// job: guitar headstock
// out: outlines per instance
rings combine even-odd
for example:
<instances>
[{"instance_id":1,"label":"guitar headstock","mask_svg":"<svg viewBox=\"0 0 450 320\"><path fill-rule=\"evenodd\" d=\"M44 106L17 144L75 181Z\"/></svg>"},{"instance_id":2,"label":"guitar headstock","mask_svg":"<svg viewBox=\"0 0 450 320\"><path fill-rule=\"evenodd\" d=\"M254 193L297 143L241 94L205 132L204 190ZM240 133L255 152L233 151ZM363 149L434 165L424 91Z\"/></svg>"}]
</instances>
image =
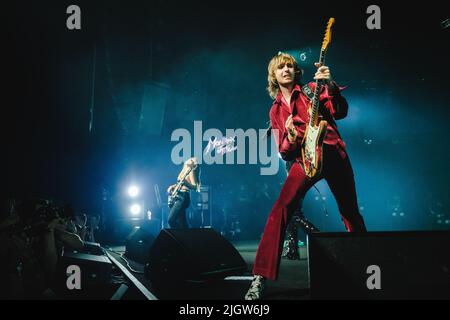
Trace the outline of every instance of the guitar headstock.
<instances>
[{"instance_id":1,"label":"guitar headstock","mask_svg":"<svg viewBox=\"0 0 450 320\"><path fill-rule=\"evenodd\" d=\"M328 47L331 41L331 31L332 27L335 22L335 20L333 17L329 19L326 30L322 46L321 50L323 51L327 50Z\"/></svg>"}]
</instances>

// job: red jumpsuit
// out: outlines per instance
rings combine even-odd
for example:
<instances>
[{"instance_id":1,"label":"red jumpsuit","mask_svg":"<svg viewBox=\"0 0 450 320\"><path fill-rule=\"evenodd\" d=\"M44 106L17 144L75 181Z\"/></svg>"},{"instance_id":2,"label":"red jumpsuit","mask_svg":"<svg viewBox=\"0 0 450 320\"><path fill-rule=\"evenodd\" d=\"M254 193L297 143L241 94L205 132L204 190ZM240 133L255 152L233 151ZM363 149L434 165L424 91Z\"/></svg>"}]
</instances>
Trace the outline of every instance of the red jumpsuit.
<instances>
[{"instance_id":1,"label":"red jumpsuit","mask_svg":"<svg viewBox=\"0 0 450 320\"><path fill-rule=\"evenodd\" d=\"M336 125L335 119L341 119L346 116L348 108L347 101L339 94L342 88L336 87L332 94L327 85L323 87L320 96L320 105L319 112L323 119L329 121L323 147L323 163L321 175L313 180L307 178L302 168L297 162L301 162L301 152L300 147L309 118L308 109L308 98L301 90L300 86L296 85L292 92L290 107L287 104L280 91L270 110L270 117L272 128L278 130L278 148L283 160L296 160L292 167L268 218L262 239L259 245L252 274L263 276L268 279L274 280L277 278L284 237L287 225L298 206L300 201L311 187L322 178L326 180L337 202L341 217L348 232L366 232L364 221L358 209L353 171L345 148L345 144L341 138ZM287 119L292 113L294 124L298 133L298 137L295 143L289 143L287 136L287 131L284 126ZM313 91L316 83L308 83Z\"/></svg>"}]
</instances>

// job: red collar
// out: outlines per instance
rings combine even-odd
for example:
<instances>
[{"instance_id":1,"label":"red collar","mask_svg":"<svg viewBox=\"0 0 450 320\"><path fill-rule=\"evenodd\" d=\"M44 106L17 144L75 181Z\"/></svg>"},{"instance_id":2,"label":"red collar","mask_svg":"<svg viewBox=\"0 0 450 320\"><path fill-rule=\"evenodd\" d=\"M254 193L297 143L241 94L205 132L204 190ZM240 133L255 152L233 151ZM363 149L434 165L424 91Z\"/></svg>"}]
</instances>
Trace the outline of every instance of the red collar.
<instances>
[{"instance_id":1,"label":"red collar","mask_svg":"<svg viewBox=\"0 0 450 320\"><path fill-rule=\"evenodd\" d=\"M278 93L276 98L275 101L280 104L282 103L282 94L281 90L278 90ZM300 93L301 92L301 88L300 85L296 84L293 88L292 93L291 91L291 95L293 95L295 91L296 92Z\"/></svg>"}]
</instances>

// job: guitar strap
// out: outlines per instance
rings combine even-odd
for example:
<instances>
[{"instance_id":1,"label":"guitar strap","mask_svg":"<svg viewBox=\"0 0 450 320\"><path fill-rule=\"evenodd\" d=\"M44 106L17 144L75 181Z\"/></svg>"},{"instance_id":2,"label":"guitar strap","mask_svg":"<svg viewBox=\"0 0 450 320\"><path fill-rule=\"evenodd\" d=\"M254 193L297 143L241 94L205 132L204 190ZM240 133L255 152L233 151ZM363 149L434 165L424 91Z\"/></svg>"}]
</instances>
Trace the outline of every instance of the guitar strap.
<instances>
[{"instance_id":1,"label":"guitar strap","mask_svg":"<svg viewBox=\"0 0 450 320\"><path fill-rule=\"evenodd\" d=\"M312 100L314 96L314 94L312 90L308 85L309 84L306 84L301 87L302 92L307 96L309 100Z\"/></svg>"}]
</instances>

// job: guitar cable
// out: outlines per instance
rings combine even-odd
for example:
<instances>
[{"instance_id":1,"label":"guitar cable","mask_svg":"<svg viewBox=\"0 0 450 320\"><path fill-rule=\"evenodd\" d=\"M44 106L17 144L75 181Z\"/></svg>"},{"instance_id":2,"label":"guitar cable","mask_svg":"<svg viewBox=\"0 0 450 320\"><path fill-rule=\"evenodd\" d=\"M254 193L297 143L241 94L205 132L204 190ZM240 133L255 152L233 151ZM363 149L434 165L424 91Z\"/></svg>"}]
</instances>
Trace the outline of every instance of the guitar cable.
<instances>
[{"instance_id":1,"label":"guitar cable","mask_svg":"<svg viewBox=\"0 0 450 320\"><path fill-rule=\"evenodd\" d=\"M321 202L322 200L323 209L325 213L325 216L328 217L329 215L327 209L325 200L320 191L316 186L316 185L313 186L319 194L320 196Z\"/></svg>"}]
</instances>

